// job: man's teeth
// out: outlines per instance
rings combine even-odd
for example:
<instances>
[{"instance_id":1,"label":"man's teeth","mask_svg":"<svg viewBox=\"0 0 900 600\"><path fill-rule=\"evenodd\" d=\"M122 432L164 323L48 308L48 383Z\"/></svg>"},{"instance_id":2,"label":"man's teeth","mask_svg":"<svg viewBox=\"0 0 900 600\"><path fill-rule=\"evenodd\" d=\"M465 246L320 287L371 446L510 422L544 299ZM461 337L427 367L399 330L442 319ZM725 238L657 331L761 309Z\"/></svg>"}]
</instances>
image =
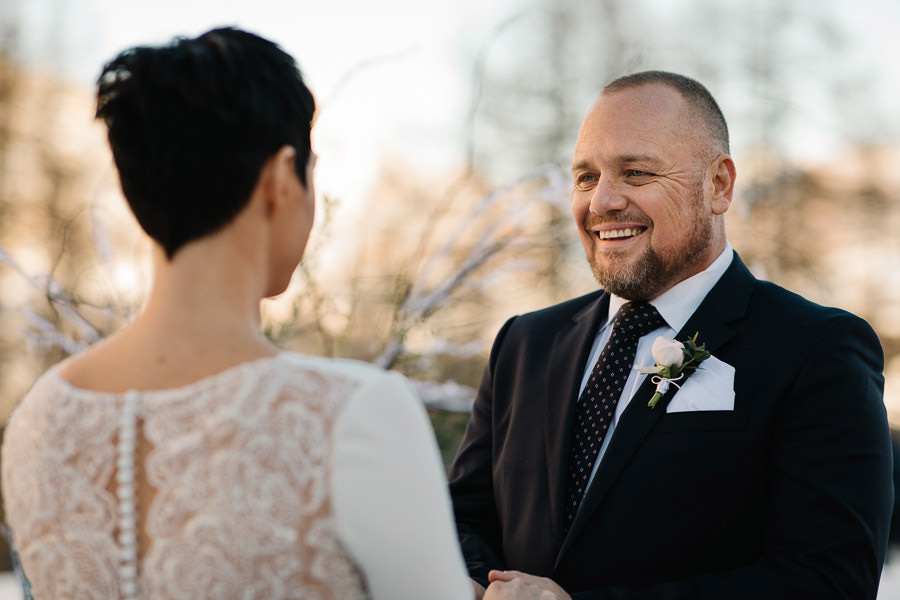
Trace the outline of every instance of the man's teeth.
<instances>
[{"instance_id":1,"label":"man's teeth","mask_svg":"<svg viewBox=\"0 0 900 600\"><path fill-rule=\"evenodd\" d=\"M634 236L639 234L642 230L642 228L627 228L618 230L598 231L597 236L602 240L616 239Z\"/></svg>"}]
</instances>

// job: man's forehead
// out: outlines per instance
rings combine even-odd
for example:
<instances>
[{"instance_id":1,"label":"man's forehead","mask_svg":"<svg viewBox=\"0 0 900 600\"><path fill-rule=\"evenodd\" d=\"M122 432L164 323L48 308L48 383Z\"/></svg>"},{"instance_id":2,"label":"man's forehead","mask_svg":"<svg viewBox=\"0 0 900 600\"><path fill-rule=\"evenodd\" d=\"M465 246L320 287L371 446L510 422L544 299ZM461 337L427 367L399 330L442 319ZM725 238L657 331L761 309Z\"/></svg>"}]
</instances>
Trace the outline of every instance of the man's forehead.
<instances>
[{"instance_id":1,"label":"man's forehead","mask_svg":"<svg viewBox=\"0 0 900 600\"><path fill-rule=\"evenodd\" d=\"M599 144L608 144L614 141L619 145L623 145L640 147L646 145L657 146L661 137L672 132L669 128L661 128L649 123L646 127L624 124L617 124L605 125L597 123L583 125L576 140L576 145Z\"/></svg>"},{"instance_id":2,"label":"man's forehead","mask_svg":"<svg viewBox=\"0 0 900 600\"><path fill-rule=\"evenodd\" d=\"M603 95L596 101L582 123L576 142L576 154L598 150L610 151L620 155L658 155L665 147L678 146L685 142L686 125L683 100L678 92L664 86L646 85L631 89L626 89Z\"/></svg>"},{"instance_id":3,"label":"man's forehead","mask_svg":"<svg viewBox=\"0 0 900 600\"><path fill-rule=\"evenodd\" d=\"M657 129L638 128L625 126L613 127L603 127L582 128L576 141L574 154L576 158L600 155L621 160L641 160L659 159L660 155L665 153L664 148L679 145L677 140L671 135L665 135Z\"/></svg>"}]
</instances>

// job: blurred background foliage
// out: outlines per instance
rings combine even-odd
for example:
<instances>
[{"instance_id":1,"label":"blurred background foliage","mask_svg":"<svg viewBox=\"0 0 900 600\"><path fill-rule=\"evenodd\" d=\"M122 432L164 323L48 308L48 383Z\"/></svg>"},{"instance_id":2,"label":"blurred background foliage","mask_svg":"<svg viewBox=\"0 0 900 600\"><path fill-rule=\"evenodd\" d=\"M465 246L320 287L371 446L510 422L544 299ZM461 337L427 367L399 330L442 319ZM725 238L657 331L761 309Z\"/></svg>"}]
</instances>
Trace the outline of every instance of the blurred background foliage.
<instances>
[{"instance_id":1,"label":"blurred background foliage","mask_svg":"<svg viewBox=\"0 0 900 600\"><path fill-rule=\"evenodd\" d=\"M886 352L887 402L892 423L900 424L900 221L900 118L884 94L881 57L860 49L858 18L879 14L865 2L843 2L679 0L675 2L608 0L522 0L456 50L468 76L457 137L447 142L457 158L441 168L421 169L411 157L394 154L375 157L377 172L360 206L332 194L322 195L312 245L288 292L264 306L265 332L285 348L308 353L359 358L409 375L429 408L446 461L455 453L494 333L507 317L594 289L568 209L568 162L580 122L603 83L620 74L651 68L677 71L698 78L713 91L730 122L739 189L728 219L730 241L756 273L817 301L846 308L868 319L881 337ZM148 283L147 245L123 203L101 126L93 121L92 90L29 62L19 48L22 0L4 0L0 7L0 355L0 424L43 369L121 326L138 310ZM316 136L332 136L329 94L323 94ZM372 57L359 55L358 77ZM69 25L62 17L55 22L61 36Z\"/></svg>"}]
</instances>

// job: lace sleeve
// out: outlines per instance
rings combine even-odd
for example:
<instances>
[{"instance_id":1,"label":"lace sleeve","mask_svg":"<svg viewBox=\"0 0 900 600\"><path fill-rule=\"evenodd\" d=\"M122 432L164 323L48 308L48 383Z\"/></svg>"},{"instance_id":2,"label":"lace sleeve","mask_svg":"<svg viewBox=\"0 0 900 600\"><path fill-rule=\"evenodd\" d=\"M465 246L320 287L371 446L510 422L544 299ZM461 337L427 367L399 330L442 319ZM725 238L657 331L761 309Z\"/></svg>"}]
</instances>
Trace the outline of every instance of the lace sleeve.
<instances>
[{"instance_id":1,"label":"lace sleeve","mask_svg":"<svg viewBox=\"0 0 900 600\"><path fill-rule=\"evenodd\" d=\"M373 600L408 600L427 598L434 600L467 600L473 595L464 567L451 514L450 501L440 455L424 408L402 376L389 375L363 387L347 405L335 426L332 471L333 507L338 535L365 575Z\"/></svg>"}]
</instances>

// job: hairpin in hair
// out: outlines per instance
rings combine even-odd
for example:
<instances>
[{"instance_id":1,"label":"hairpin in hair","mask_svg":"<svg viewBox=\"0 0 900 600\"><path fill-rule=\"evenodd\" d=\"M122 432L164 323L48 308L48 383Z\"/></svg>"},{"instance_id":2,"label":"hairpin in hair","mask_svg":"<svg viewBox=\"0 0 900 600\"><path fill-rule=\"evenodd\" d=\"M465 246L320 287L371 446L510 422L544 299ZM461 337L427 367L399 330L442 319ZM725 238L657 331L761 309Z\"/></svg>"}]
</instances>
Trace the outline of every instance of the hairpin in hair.
<instances>
[{"instance_id":1,"label":"hairpin in hair","mask_svg":"<svg viewBox=\"0 0 900 600\"><path fill-rule=\"evenodd\" d=\"M122 66L117 66L115 69L109 70L104 73L101 78L100 81L101 86L105 87L126 81L131 78L132 74L128 69Z\"/></svg>"}]
</instances>

